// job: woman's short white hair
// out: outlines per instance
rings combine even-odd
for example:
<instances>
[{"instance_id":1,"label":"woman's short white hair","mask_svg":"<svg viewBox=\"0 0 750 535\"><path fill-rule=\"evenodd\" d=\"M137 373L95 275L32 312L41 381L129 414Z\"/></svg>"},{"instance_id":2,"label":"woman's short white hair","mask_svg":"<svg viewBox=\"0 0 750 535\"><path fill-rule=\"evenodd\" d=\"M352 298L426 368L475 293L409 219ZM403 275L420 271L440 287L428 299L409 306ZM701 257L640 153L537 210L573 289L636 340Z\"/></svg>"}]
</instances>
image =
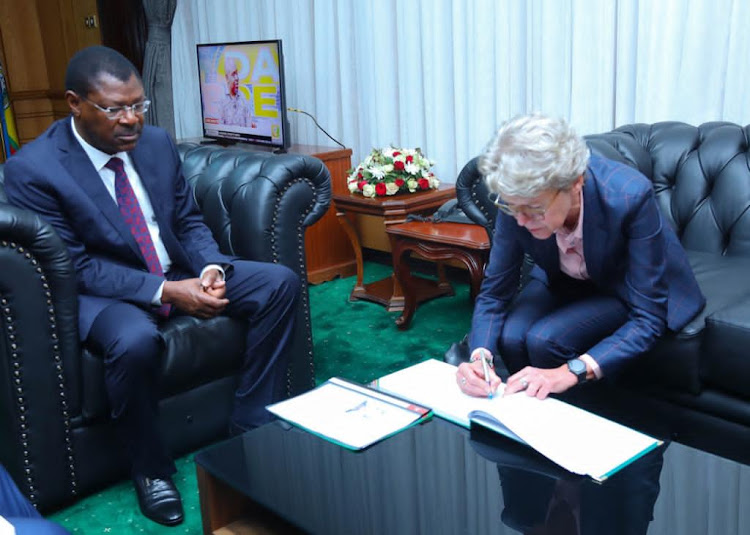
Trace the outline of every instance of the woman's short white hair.
<instances>
[{"instance_id":1,"label":"woman's short white hair","mask_svg":"<svg viewBox=\"0 0 750 535\"><path fill-rule=\"evenodd\" d=\"M545 190L564 190L570 188L578 177L584 173L589 162L590 152L583 139L577 135L570 125L563 119L550 117L540 114L532 114L513 118L503 124L487 146L479 161L479 170L486 178L490 191L497 194L527 198L535 197Z\"/></svg>"}]
</instances>

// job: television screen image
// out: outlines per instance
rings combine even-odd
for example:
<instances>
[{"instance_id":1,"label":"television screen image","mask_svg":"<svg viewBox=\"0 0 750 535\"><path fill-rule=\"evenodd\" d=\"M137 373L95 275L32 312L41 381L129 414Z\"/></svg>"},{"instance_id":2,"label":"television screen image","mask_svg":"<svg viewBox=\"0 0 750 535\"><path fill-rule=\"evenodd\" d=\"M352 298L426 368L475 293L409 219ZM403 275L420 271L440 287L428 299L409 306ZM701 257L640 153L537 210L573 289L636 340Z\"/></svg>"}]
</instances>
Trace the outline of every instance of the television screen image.
<instances>
[{"instance_id":1,"label":"television screen image","mask_svg":"<svg viewBox=\"0 0 750 535\"><path fill-rule=\"evenodd\" d=\"M284 85L282 45L280 40L270 40L237 43L199 44L197 49L204 136L209 138L250 143L284 149L290 145L287 124Z\"/></svg>"}]
</instances>

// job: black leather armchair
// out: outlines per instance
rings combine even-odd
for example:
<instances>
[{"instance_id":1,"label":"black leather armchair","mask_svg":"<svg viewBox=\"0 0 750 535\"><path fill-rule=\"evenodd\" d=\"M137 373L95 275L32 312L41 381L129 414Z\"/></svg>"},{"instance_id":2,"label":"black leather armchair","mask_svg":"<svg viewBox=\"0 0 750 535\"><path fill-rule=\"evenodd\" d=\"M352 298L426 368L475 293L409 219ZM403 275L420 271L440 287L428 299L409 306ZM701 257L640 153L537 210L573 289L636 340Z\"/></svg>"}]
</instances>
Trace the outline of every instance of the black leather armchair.
<instances>
[{"instance_id":1,"label":"black leather armchair","mask_svg":"<svg viewBox=\"0 0 750 535\"><path fill-rule=\"evenodd\" d=\"M677 122L623 126L611 132L585 137L593 153L631 165L652 180L658 203L667 221L673 225L687 252L698 282L707 300L704 310L679 333L663 337L652 350L638 358L620 377L570 391L571 400L627 423L744 461L750 460L750 356L747 352L750 338L750 127L723 122L706 123L697 127ZM456 188L459 205L472 220L485 227L492 237L496 212L475 158L467 163L457 179Z\"/></svg>"},{"instance_id":2,"label":"black leather armchair","mask_svg":"<svg viewBox=\"0 0 750 535\"><path fill-rule=\"evenodd\" d=\"M0 459L23 490L41 510L49 510L90 492L126 473L127 465L109 421L101 358L80 345L77 324L77 293L73 268L65 247L51 226L34 214L8 205L2 189L3 173L0 165L0 409ZM289 395L309 389L314 383L312 341L305 259L305 229L324 215L331 201L330 173L319 159L297 155L277 155L186 143L178 146L186 174L207 223L224 252L253 260L282 263L298 273L304 286L287 380ZM238 367L245 342L244 322L221 317L207 320L179 316L168 321L163 328L166 345L163 363L161 411L162 425L168 443L174 454L191 451L226 434Z\"/></svg>"}]
</instances>

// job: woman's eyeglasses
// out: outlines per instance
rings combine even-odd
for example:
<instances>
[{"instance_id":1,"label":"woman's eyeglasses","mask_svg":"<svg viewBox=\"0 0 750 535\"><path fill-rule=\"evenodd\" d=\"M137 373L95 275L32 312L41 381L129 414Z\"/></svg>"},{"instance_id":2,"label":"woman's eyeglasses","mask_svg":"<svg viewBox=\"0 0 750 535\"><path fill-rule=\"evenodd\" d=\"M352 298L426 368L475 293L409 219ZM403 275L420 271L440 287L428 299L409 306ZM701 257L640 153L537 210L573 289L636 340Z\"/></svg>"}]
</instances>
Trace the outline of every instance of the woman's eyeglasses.
<instances>
[{"instance_id":1,"label":"woman's eyeglasses","mask_svg":"<svg viewBox=\"0 0 750 535\"><path fill-rule=\"evenodd\" d=\"M520 205L516 206L507 204L498 194L490 194L490 200L496 205L499 210L505 214L515 217L522 215L532 220L540 220L544 218L547 212L554 202L562 190L558 190L545 207L528 206Z\"/></svg>"}]
</instances>

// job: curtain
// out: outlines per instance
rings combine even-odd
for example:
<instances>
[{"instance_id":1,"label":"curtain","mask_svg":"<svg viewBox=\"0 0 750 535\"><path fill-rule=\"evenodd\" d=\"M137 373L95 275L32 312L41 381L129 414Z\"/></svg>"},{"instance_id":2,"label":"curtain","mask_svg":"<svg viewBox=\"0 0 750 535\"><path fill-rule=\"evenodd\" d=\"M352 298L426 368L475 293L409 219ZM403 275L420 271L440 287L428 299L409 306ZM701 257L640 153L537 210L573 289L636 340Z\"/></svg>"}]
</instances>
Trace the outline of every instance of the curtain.
<instances>
[{"instance_id":1,"label":"curtain","mask_svg":"<svg viewBox=\"0 0 750 535\"><path fill-rule=\"evenodd\" d=\"M151 107L146 116L146 121L150 124L163 127L175 138L174 103L172 86L171 28L177 5L177 0L142 0L148 25L148 39L146 43L143 68L143 81L146 94L151 101Z\"/></svg>"},{"instance_id":2,"label":"curtain","mask_svg":"<svg viewBox=\"0 0 750 535\"><path fill-rule=\"evenodd\" d=\"M750 101L745 94L750 84L750 35L745 26L750 17L750 2L737 0L404 0L184 0L178 5L173 32L173 50L176 122L178 138L202 135L195 43L281 38L284 46L287 105L312 113L326 130L353 150L354 165L374 148L392 144L403 147L420 147L436 163L435 172L443 182L452 182L464 164L481 151L500 123L517 114L539 111L567 118L581 134L603 132L627 123L673 120L696 124L717 119L750 124ZM331 145L306 116L290 113L293 143Z\"/></svg>"}]
</instances>

